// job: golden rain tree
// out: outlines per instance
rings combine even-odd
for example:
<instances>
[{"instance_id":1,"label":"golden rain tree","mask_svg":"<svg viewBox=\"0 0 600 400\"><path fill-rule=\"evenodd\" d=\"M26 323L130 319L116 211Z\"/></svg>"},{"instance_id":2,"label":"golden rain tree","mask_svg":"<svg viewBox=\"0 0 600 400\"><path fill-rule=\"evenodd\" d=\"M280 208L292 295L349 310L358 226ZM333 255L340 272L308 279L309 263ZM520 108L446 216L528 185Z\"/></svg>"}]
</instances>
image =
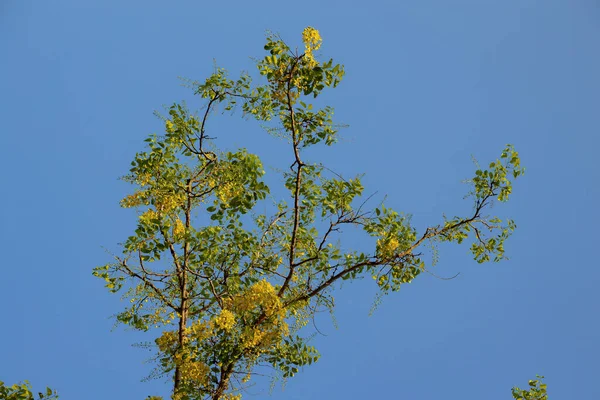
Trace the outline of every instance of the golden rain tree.
<instances>
[{"instance_id":1,"label":"golden rain tree","mask_svg":"<svg viewBox=\"0 0 600 400\"><path fill-rule=\"evenodd\" d=\"M445 218L418 233L407 217L382 204L369 208L360 178L344 179L322 164L305 158L305 150L312 146L334 146L339 135L331 107L317 107L313 102L324 90L337 87L345 73L343 66L317 56L322 41L318 30L308 27L302 32L303 50L293 49L276 35L268 35L264 48L268 54L257 63L261 84L254 84L248 74L232 80L224 69L218 69L203 82L193 84L195 93L207 103L197 115L178 103L171 106L164 120L164 133L146 138L147 149L135 155L129 174L123 178L136 188L120 204L140 211L136 227L112 262L94 269L94 275L104 280L111 293L122 292L130 305L116 316L119 322L154 335L158 375L172 377L172 399L239 399L257 371L267 365L273 373L286 380L319 358L318 350L308 343L313 332L307 324L318 310L334 310L334 291L341 281L371 276L382 294L398 290L428 268L420 252L424 245L438 242L469 243L476 262L499 261L504 257L504 244L516 225L485 213L493 201L506 202L512 191L512 181L523 173L518 154L509 144L487 168L475 170L468 195L473 207L468 215ZM270 202L270 189L263 180L264 170L260 158L244 149L231 152L219 151L207 128L214 111L236 109L266 125L267 131L287 141L289 161L282 175L287 195ZM373 244L370 252L344 247L345 231L352 227L361 230ZM257 203L267 212L258 213Z\"/></svg>"}]
</instances>

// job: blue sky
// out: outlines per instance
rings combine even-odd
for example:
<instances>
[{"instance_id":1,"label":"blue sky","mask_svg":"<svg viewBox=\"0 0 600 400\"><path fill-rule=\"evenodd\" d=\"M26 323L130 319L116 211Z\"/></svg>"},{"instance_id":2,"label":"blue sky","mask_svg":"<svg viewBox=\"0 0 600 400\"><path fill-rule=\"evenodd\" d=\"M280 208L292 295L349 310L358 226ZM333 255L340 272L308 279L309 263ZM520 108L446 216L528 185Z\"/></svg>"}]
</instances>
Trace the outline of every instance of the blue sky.
<instances>
[{"instance_id":1,"label":"blue sky","mask_svg":"<svg viewBox=\"0 0 600 400\"><path fill-rule=\"evenodd\" d=\"M338 330L324 317L318 328L327 335L314 339L323 358L271 394L273 399L508 399L512 385L523 385L536 374L546 375L552 399L600 399L598 384L600 279L597 257L600 194L598 157L600 116L600 7L596 1L430 0L388 2L306 1L205 2L197 1L4 1L0 7L0 82L1 151L0 242L3 258L0 297L0 379L10 383L29 378L36 388L49 385L59 390L63 399L141 399L150 394L166 394L169 388L163 381L140 382L151 367L143 362L152 355L130 344L150 338L114 327L110 318L123 304L90 275L93 267L110 261L102 246L113 250L132 231L136 216L117 205L130 188L118 180L147 135L162 128L152 111L184 99L193 107L201 105L176 77L203 79L213 70L213 60L233 73L254 68L250 57L262 57L265 30L277 31L290 43L300 44L300 33L307 24L318 28L324 39L322 53L347 66L345 81L323 99L335 108L337 121L349 124L341 143L328 152L315 153L331 167L348 175L364 172L366 191L388 195L387 205L410 214L419 229L439 221L443 213L454 214L470 210L463 181L474 172L471 155L486 163L497 157L506 143L514 143L528 172L516 184L512 201L493 210L515 219L519 228L506 247L509 262L479 265L470 259L466 247L443 247L435 274L460 277L446 282L426 274L387 299L370 318L374 290L369 280L346 286L336 295ZM283 144L267 137L255 124L234 118L219 118L214 127L223 146L245 146L275 164ZM268 387L253 387L250 398L267 398Z\"/></svg>"}]
</instances>

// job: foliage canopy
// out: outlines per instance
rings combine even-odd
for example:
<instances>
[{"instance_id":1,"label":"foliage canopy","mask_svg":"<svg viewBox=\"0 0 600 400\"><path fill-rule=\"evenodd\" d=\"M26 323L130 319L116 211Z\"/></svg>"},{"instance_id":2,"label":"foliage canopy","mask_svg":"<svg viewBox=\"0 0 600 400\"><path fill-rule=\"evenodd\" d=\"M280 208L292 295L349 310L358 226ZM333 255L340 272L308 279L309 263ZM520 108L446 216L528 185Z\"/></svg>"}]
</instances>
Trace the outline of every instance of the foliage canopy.
<instances>
[{"instance_id":1,"label":"foliage canopy","mask_svg":"<svg viewBox=\"0 0 600 400\"><path fill-rule=\"evenodd\" d=\"M504 257L504 243L516 226L514 222L485 214L493 201L507 202L512 190L512 181L523 173L518 153L508 144L499 159L474 172L468 195L473 207L468 215L445 218L419 233L408 217L382 204L370 207L359 176L346 180L320 163L307 160L304 150L310 146L333 146L338 138L338 127L333 120L333 108L312 103L324 90L337 87L344 75L344 66L318 56L322 41L318 31L310 26L303 31L303 52L289 46L276 35L268 35L264 48L268 54L256 64L263 83L255 84L247 73L233 80L224 69L218 69L203 82L194 83L194 92L207 102L198 115L179 104L172 104L164 121L164 134L149 136L146 150L135 155L129 174L123 178L136 188L120 202L123 207L140 210L136 228L112 263L94 268L94 275L104 280L109 291L122 293L131 305L117 315L117 321L141 331L155 332L157 375L173 377L173 399L239 399L255 373L268 370L284 379L294 376L300 368L317 361L320 353L308 342L314 331L307 324L318 310L334 311L334 290L341 281L372 277L382 294L399 290L427 268L420 249L426 244L468 242L476 262L499 261ZM208 121L215 111L236 109L266 125L267 131L287 140L290 166L281 173L288 195L275 200L263 178L265 172L260 158L244 149L221 152L208 132ZM359 229L373 245L369 251L344 247L345 231L353 227ZM257 204L268 211L259 213Z\"/></svg>"}]
</instances>

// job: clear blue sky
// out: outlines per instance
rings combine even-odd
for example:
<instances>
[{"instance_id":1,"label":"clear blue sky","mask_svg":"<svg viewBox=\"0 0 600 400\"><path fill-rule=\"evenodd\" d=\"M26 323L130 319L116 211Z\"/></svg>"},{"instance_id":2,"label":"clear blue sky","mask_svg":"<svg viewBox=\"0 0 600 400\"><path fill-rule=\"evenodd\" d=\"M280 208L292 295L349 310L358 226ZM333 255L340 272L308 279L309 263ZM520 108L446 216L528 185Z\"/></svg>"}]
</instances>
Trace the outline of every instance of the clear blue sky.
<instances>
[{"instance_id":1,"label":"clear blue sky","mask_svg":"<svg viewBox=\"0 0 600 400\"><path fill-rule=\"evenodd\" d=\"M324 99L336 109L337 120L349 124L342 143L326 156L330 166L349 175L365 171L367 191L387 194L389 206L412 214L418 228L440 221L442 213L455 214L469 209L462 180L473 174L471 155L486 163L496 157L506 143L514 143L528 172L516 185L512 201L495 209L516 219L519 228L506 247L510 261L477 266L464 247L442 248L436 274L460 277L444 282L426 274L387 299L372 317L367 316L373 300L372 281L345 286L338 295L337 330L324 317L319 328L328 335L315 338L323 358L273 393L272 399L329 399L500 400L510 398L510 388L540 374L546 375L552 399L597 399L600 350L598 232L600 195L598 158L600 115L600 7L595 0L514 0L304 1L45 1L3 0L0 7L1 224L2 272L0 278L0 379L10 383L29 378L37 389L51 384L65 400L138 399L169 390L162 381L140 382L151 366L142 363L152 355L130 344L152 338L112 327L110 318L123 304L91 275L91 268L110 261L102 246L113 250L133 230L135 215L118 207L118 201L130 189L116 178L126 173L145 136L162 128L152 111L186 98L192 107L201 105L176 77L203 79L211 72L214 59L234 74L254 68L249 56L262 57L265 29L279 32L288 42L300 44L300 31L309 24L319 29L324 39L322 52L347 66L344 83ZM283 148L250 122L246 123L222 117L213 126L224 145L246 145L269 160ZM265 399L268 390L256 386L249 398Z\"/></svg>"}]
</instances>

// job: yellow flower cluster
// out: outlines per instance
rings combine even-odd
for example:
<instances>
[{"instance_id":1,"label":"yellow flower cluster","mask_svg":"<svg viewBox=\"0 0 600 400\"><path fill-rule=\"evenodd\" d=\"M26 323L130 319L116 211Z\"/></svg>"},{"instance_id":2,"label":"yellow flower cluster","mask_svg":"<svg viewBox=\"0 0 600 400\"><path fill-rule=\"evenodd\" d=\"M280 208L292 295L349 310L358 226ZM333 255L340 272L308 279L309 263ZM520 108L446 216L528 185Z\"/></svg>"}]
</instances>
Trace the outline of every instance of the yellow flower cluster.
<instances>
[{"instance_id":1,"label":"yellow flower cluster","mask_svg":"<svg viewBox=\"0 0 600 400\"><path fill-rule=\"evenodd\" d=\"M176 240L179 240L185 233L185 226L183 222L178 218L177 219L173 227L173 235Z\"/></svg>"},{"instance_id":2,"label":"yellow flower cluster","mask_svg":"<svg viewBox=\"0 0 600 400\"><path fill-rule=\"evenodd\" d=\"M223 309L218 316L216 316L213 320L214 325L219 328L227 331L231 330L235 324L236 320L234 314L230 311L226 309Z\"/></svg>"},{"instance_id":3,"label":"yellow flower cluster","mask_svg":"<svg viewBox=\"0 0 600 400\"><path fill-rule=\"evenodd\" d=\"M259 307L263 308L267 316L271 316L281 309L281 302L274 287L267 281L263 279L250 287L243 295L237 296L232 300L232 305L235 310L239 312L244 312L252 310Z\"/></svg>"},{"instance_id":4,"label":"yellow flower cluster","mask_svg":"<svg viewBox=\"0 0 600 400\"><path fill-rule=\"evenodd\" d=\"M175 193L161 194L156 196L155 201L156 207L158 211L167 213L182 205L185 200L185 194L181 192Z\"/></svg>"},{"instance_id":5,"label":"yellow flower cluster","mask_svg":"<svg viewBox=\"0 0 600 400\"><path fill-rule=\"evenodd\" d=\"M255 347L262 343L265 344L270 343L270 340L265 339L272 339L271 337L267 338L267 334L269 333L273 334L275 332L267 332L257 328L252 329L247 327L242 335L242 342L244 347L249 348Z\"/></svg>"},{"instance_id":6,"label":"yellow flower cluster","mask_svg":"<svg viewBox=\"0 0 600 400\"><path fill-rule=\"evenodd\" d=\"M242 194L243 192L243 187L234 184L230 182L227 182L219 187L216 192L216 196L218 197L220 201L226 205L228 205L230 200Z\"/></svg>"},{"instance_id":7,"label":"yellow flower cluster","mask_svg":"<svg viewBox=\"0 0 600 400\"><path fill-rule=\"evenodd\" d=\"M157 214L155 210L150 209L148 210L139 216L140 221L147 224L150 223L151 220L157 218L158 216L158 212Z\"/></svg>"},{"instance_id":8,"label":"yellow flower cluster","mask_svg":"<svg viewBox=\"0 0 600 400\"><path fill-rule=\"evenodd\" d=\"M301 76L297 76L292 79L292 84L296 87L300 89L302 89L304 85L303 86L303 81Z\"/></svg>"},{"instance_id":9,"label":"yellow flower cluster","mask_svg":"<svg viewBox=\"0 0 600 400\"><path fill-rule=\"evenodd\" d=\"M165 128L168 133L170 133L174 132L174 125L171 120L167 120L165 124L166 128Z\"/></svg>"},{"instance_id":10,"label":"yellow flower cluster","mask_svg":"<svg viewBox=\"0 0 600 400\"><path fill-rule=\"evenodd\" d=\"M201 342L205 340L213 334L208 323L200 321L196 321L189 327L185 329L184 344L183 349L179 347L178 335L176 331L166 331L159 337L155 340L160 352L169 356L174 364L178 366L181 373L181 378L188 383L198 386L204 386L209 385L210 367L202 361L198 361L199 357L198 353L194 350L194 346L188 346L189 342L196 340Z\"/></svg>"},{"instance_id":11,"label":"yellow flower cluster","mask_svg":"<svg viewBox=\"0 0 600 400\"><path fill-rule=\"evenodd\" d=\"M181 206L186 201L186 196L184 192L170 193L162 193L155 191L151 191L147 189L147 190L138 191L123 198L120 202L121 207L126 208L138 207L138 206L151 204L149 198L154 198L154 203L157 211L167 213Z\"/></svg>"},{"instance_id":12,"label":"yellow flower cluster","mask_svg":"<svg viewBox=\"0 0 600 400\"><path fill-rule=\"evenodd\" d=\"M380 255L384 257L389 257L394 255L399 245L398 239L391 237L393 238L387 239L377 239L377 248Z\"/></svg>"},{"instance_id":13,"label":"yellow flower cluster","mask_svg":"<svg viewBox=\"0 0 600 400\"><path fill-rule=\"evenodd\" d=\"M265 329L255 328L251 328L249 327L245 329L241 336L241 343L244 348L252 348L260 353L279 343L283 337L289 335L289 326L284 322L279 320L269 324Z\"/></svg>"},{"instance_id":14,"label":"yellow flower cluster","mask_svg":"<svg viewBox=\"0 0 600 400\"><path fill-rule=\"evenodd\" d=\"M264 314L265 319L257 326L249 326L244 328L240 337L243 347L250 348L254 348L259 347L261 351L280 341L283 336L289 335L289 328L285 320L285 311L274 287L267 280L261 280L253 285L244 293L233 298L226 302L228 308L239 314L259 311Z\"/></svg>"},{"instance_id":15,"label":"yellow flower cluster","mask_svg":"<svg viewBox=\"0 0 600 400\"><path fill-rule=\"evenodd\" d=\"M289 335L289 329L285 320L286 312L274 286L264 279L249 287L243 292L224 301L224 307L219 314L209 320L195 321L185 329L184 346L180 349L177 331L166 331L155 341L161 353L168 356L172 363L178 366L181 372L182 379L195 386L204 386L209 385L210 367L201 360L196 348L206 347L209 337L225 335L226 342L235 341L242 348L246 349L250 357L257 357L274 346L278 346L281 342L282 338ZM231 393L226 398L233 400L240 399L239 395ZM251 377L247 376L246 381Z\"/></svg>"},{"instance_id":16,"label":"yellow flower cluster","mask_svg":"<svg viewBox=\"0 0 600 400\"><path fill-rule=\"evenodd\" d=\"M136 181L139 185L143 186L147 185L150 181L152 177L151 174L147 173L142 173L137 176Z\"/></svg>"},{"instance_id":17,"label":"yellow flower cluster","mask_svg":"<svg viewBox=\"0 0 600 400\"><path fill-rule=\"evenodd\" d=\"M313 51L317 50L320 48L322 41L319 31L312 27L308 27L303 30L302 37L305 47L305 58L309 66L312 67L316 66L317 62L314 58Z\"/></svg>"},{"instance_id":18,"label":"yellow flower cluster","mask_svg":"<svg viewBox=\"0 0 600 400\"><path fill-rule=\"evenodd\" d=\"M202 341L211 336L212 335L212 331L208 323L201 321L195 321L190 327L186 328L185 333L188 338L192 340Z\"/></svg>"},{"instance_id":19,"label":"yellow flower cluster","mask_svg":"<svg viewBox=\"0 0 600 400\"><path fill-rule=\"evenodd\" d=\"M181 378L185 381L191 381L195 383L195 384L206 385L208 382L210 370L209 366L202 362L188 359L184 359L180 354L175 355L175 362L179 367L181 374Z\"/></svg>"},{"instance_id":20,"label":"yellow flower cluster","mask_svg":"<svg viewBox=\"0 0 600 400\"><path fill-rule=\"evenodd\" d=\"M120 201L121 207L126 208L137 207L143 205L149 205L150 201L149 198L153 197L155 206L157 211L167 213L182 205L186 201L186 196L184 192L170 193L161 193L156 191L152 191L147 189L148 190L139 191L127 196ZM143 186L149 182L150 178L148 176L141 178L140 183Z\"/></svg>"},{"instance_id":21,"label":"yellow flower cluster","mask_svg":"<svg viewBox=\"0 0 600 400\"><path fill-rule=\"evenodd\" d=\"M121 207L126 208L136 207L142 205L147 205L148 203L146 196L147 193L144 191L140 192L136 192L123 198L120 203Z\"/></svg>"},{"instance_id":22,"label":"yellow flower cluster","mask_svg":"<svg viewBox=\"0 0 600 400\"><path fill-rule=\"evenodd\" d=\"M207 184L208 188L212 188L216 187L215 196L226 206L228 206L230 201L235 197L239 196L243 194L244 190L243 186L236 184L232 180L226 181L228 175L231 175L231 171L224 171L222 170L218 172L225 172L225 179L221 180L220 182L212 176L207 178Z\"/></svg>"}]
</instances>

